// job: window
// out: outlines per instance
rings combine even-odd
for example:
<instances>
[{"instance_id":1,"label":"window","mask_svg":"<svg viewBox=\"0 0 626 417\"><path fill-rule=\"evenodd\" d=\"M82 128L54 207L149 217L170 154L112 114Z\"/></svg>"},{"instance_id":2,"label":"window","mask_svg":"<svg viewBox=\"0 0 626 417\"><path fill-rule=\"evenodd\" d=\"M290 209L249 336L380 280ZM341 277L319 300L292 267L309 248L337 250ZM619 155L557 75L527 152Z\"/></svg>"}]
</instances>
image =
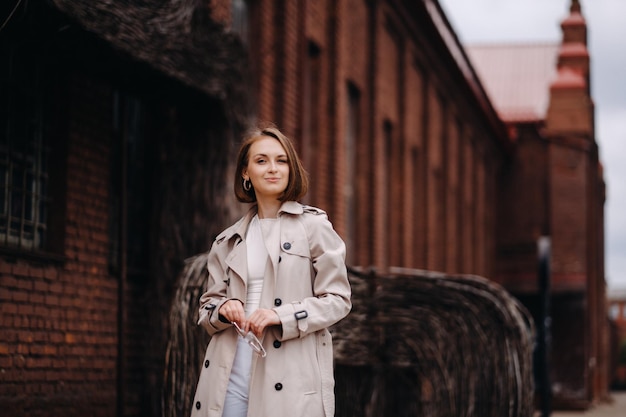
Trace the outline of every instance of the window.
<instances>
[{"instance_id":1,"label":"window","mask_svg":"<svg viewBox=\"0 0 626 417\"><path fill-rule=\"evenodd\" d=\"M49 152L48 141L50 125L45 102L45 89L41 82L41 76L44 70L35 53L27 54L19 53L5 43L0 46L0 54L4 63L0 69L0 241L0 245L32 250L37 250L46 248L48 207L49 201L48 160Z\"/></svg>"},{"instance_id":2,"label":"window","mask_svg":"<svg viewBox=\"0 0 626 417\"><path fill-rule=\"evenodd\" d=\"M305 169L309 172L310 178L317 178L318 167L315 162L315 158L319 156L318 152L318 148L321 138L319 127L320 122L321 92L321 82L320 78L321 68L321 50L316 44L309 42L306 58L304 63L303 88L303 99L301 156ZM307 197L306 195L303 202L307 203L316 201L317 194L316 187L311 186Z\"/></svg>"},{"instance_id":3,"label":"window","mask_svg":"<svg viewBox=\"0 0 626 417\"><path fill-rule=\"evenodd\" d=\"M29 249L41 249L44 245L46 236L47 192L47 174L45 161L47 156L47 151L40 136L23 142L8 140L6 135L0 146L0 240L6 245L13 245Z\"/></svg>"},{"instance_id":4,"label":"window","mask_svg":"<svg viewBox=\"0 0 626 417\"><path fill-rule=\"evenodd\" d=\"M347 256L348 262L354 262L354 244L356 228L355 224L357 219L355 213L357 207L355 202L356 156L356 150L358 139L359 125L360 92L355 85L348 83L347 88L347 100L345 147L345 169L346 175L343 192L344 194L345 208L346 236L348 252Z\"/></svg>"},{"instance_id":5,"label":"window","mask_svg":"<svg viewBox=\"0 0 626 417\"><path fill-rule=\"evenodd\" d=\"M384 157L386 168L385 187L382 191L381 199L386 202L386 214L384 218L386 247L386 254L385 262L387 266L395 266L400 264L394 261L394 254L396 246L392 243L396 237L394 233L395 231L394 224L402 225L401 219L394 217L394 207L400 202L394 199L394 189L396 182L401 178L394 176L395 166L400 163L395 158L394 147L395 149L394 127L391 121L386 119L383 123L384 152L385 151Z\"/></svg>"}]
</instances>

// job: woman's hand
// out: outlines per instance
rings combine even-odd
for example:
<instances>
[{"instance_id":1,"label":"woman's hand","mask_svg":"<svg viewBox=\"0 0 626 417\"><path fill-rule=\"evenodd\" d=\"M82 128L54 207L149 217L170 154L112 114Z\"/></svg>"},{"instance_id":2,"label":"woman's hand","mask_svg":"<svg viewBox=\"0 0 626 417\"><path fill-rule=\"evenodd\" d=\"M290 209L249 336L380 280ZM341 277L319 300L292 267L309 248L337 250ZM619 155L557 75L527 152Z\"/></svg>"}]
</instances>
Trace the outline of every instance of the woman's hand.
<instances>
[{"instance_id":1,"label":"woman's hand","mask_svg":"<svg viewBox=\"0 0 626 417\"><path fill-rule=\"evenodd\" d=\"M225 318L230 322L236 322L242 328L245 324L245 312L243 307L243 303L239 300L235 299L232 299L225 302L220 308L218 312L221 315Z\"/></svg>"},{"instance_id":2,"label":"woman's hand","mask_svg":"<svg viewBox=\"0 0 626 417\"><path fill-rule=\"evenodd\" d=\"M257 337L261 337L262 334L265 328L273 325L277 325L281 324L278 314L274 310L268 309L259 308L253 312L244 325L243 329L245 332L252 331Z\"/></svg>"}]
</instances>

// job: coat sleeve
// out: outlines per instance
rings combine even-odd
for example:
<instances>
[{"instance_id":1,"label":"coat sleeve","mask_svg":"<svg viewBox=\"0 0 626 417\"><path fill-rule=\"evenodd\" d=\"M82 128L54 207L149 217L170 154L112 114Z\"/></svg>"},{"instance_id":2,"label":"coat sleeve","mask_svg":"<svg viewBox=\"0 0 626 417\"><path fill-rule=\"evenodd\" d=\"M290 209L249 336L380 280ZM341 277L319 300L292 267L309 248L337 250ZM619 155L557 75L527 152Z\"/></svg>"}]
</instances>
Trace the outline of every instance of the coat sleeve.
<instances>
[{"instance_id":1,"label":"coat sleeve","mask_svg":"<svg viewBox=\"0 0 626 417\"><path fill-rule=\"evenodd\" d=\"M302 300L282 305L274 308L280 318L282 326L282 341L298 337L303 337L308 334L331 326L346 316L351 308L351 288L348 280L345 259L346 248L344 242L335 231L325 213L320 214L304 214L303 220L309 243L312 264L314 273L313 282L313 297L308 297Z\"/></svg>"},{"instance_id":2,"label":"coat sleeve","mask_svg":"<svg viewBox=\"0 0 626 417\"><path fill-rule=\"evenodd\" d=\"M221 306L228 300L227 295L227 283L225 282L226 272L226 268L220 253L220 244L227 244L217 240L213 244L208 256L207 266L208 272L208 276L207 291L203 293L200 299L199 317L198 324L202 326L212 337L214 334L231 326L230 323L221 320L218 312Z\"/></svg>"}]
</instances>

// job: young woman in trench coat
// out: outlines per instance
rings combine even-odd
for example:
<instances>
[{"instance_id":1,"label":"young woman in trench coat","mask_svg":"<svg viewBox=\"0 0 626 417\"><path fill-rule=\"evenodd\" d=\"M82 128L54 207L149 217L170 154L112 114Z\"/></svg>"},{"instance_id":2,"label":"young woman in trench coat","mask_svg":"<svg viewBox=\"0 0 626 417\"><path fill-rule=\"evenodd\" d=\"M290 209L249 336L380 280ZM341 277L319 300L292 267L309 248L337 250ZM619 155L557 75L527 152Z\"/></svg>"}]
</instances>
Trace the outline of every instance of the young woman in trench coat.
<instances>
[{"instance_id":1,"label":"young woman in trench coat","mask_svg":"<svg viewBox=\"0 0 626 417\"><path fill-rule=\"evenodd\" d=\"M254 130L245 138L240 150L235 175L235 194L240 202L254 203L248 213L216 238L208 258L208 286L201 298L199 322L212 337L207 349L192 408L192 417L332 417L334 413L333 347L329 327L347 315L351 307L350 290L345 263L345 246L322 210L295 202L306 193L308 182L306 174L290 140L274 126ZM250 332L257 336L266 353L265 357L256 354L238 333L233 323L240 327L243 334Z\"/></svg>"}]
</instances>

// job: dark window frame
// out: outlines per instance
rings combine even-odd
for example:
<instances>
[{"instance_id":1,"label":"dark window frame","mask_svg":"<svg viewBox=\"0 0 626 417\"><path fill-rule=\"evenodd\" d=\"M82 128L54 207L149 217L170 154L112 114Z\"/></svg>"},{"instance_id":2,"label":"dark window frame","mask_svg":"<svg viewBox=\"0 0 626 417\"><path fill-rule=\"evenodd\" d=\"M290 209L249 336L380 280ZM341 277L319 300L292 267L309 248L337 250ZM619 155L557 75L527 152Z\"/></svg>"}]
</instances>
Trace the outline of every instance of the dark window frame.
<instances>
[{"instance_id":1,"label":"dark window frame","mask_svg":"<svg viewBox=\"0 0 626 417\"><path fill-rule=\"evenodd\" d=\"M67 75L56 63L54 47L41 38L17 31L8 33L0 42L0 56L5 64L0 71L0 256L60 262L64 262L66 165Z\"/></svg>"}]
</instances>

